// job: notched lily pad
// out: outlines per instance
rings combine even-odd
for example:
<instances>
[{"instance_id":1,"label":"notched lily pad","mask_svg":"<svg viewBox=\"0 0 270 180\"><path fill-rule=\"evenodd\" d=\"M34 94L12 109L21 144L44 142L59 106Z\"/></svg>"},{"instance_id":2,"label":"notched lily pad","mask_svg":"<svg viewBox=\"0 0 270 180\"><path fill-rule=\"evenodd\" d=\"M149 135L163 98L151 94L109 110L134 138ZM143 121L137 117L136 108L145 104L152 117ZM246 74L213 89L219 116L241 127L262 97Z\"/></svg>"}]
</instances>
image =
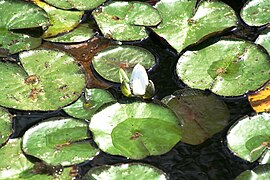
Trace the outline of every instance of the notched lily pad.
<instances>
[{"instance_id":1,"label":"notched lily pad","mask_svg":"<svg viewBox=\"0 0 270 180\"><path fill-rule=\"evenodd\" d=\"M213 94L207 95L202 91L198 90L190 89L186 89L177 91L171 95L166 97L161 100L166 104L175 112L179 119L183 119L183 132L181 141L189 144L196 145L203 143L206 140L211 137L216 133L222 130L227 124L230 118L229 110L224 102L220 100Z\"/></svg>"},{"instance_id":2,"label":"notched lily pad","mask_svg":"<svg viewBox=\"0 0 270 180\"><path fill-rule=\"evenodd\" d=\"M270 21L269 12L270 14L270 1L268 0L248 0L245 4L240 13L240 14L242 18L248 25L253 26L260 26L269 23Z\"/></svg>"},{"instance_id":3,"label":"notched lily pad","mask_svg":"<svg viewBox=\"0 0 270 180\"><path fill-rule=\"evenodd\" d=\"M263 180L270 179L270 165L268 164L264 165L260 165L255 168L252 170L247 170L242 173L238 176L237 176L236 180Z\"/></svg>"},{"instance_id":4,"label":"notched lily pad","mask_svg":"<svg viewBox=\"0 0 270 180\"><path fill-rule=\"evenodd\" d=\"M90 169L87 173L83 178L83 180L94 179L113 179L118 180L122 179L129 180L135 179L146 180L165 180L169 179L165 173L158 169L150 165L138 163L132 163L128 164L119 164L108 166L103 166L97 167Z\"/></svg>"},{"instance_id":5,"label":"notched lily pad","mask_svg":"<svg viewBox=\"0 0 270 180\"><path fill-rule=\"evenodd\" d=\"M237 25L237 18L235 14L233 9L224 3L220 1L203 1L195 11L194 10L197 0L162 0L157 3L155 7L160 13L162 18L162 22L157 26L159 27L153 29L158 35L162 37L173 47L179 52L188 46L197 42L206 36L211 34L220 32Z\"/></svg>"},{"instance_id":6,"label":"notched lily pad","mask_svg":"<svg viewBox=\"0 0 270 180\"><path fill-rule=\"evenodd\" d=\"M0 99L0 104L5 107L24 110L40 110L44 111L51 110L55 110L68 104L76 100L80 95L85 86L85 77L83 73L72 57L63 52L52 50L32 50L24 52L19 55L22 66L17 64L11 63L0 62L1 77L0 80L0 92L1 90Z\"/></svg>"},{"instance_id":7,"label":"notched lily pad","mask_svg":"<svg viewBox=\"0 0 270 180\"><path fill-rule=\"evenodd\" d=\"M93 9L97 7L106 1L107 0L59 0L46 0L44 1L56 7L63 9L70 9L74 8L80 10L88 10Z\"/></svg>"},{"instance_id":8,"label":"notched lily pad","mask_svg":"<svg viewBox=\"0 0 270 180\"><path fill-rule=\"evenodd\" d=\"M171 110L165 107L153 103L133 102L135 103L122 104L116 103L105 108L92 117L89 127L93 134L95 142L96 142L101 150L113 155L120 155L135 159L140 159L150 155L159 155L168 152L181 138L181 128L179 120Z\"/></svg>"},{"instance_id":9,"label":"notched lily pad","mask_svg":"<svg viewBox=\"0 0 270 180\"><path fill-rule=\"evenodd\" d=\"M230 129L227 134L227 141L228 147L231 151L235 153L235 155L243 159L248 161L253 162L257 160L262 164L270 163L270 153L269 149L270 141L270 114L266 113L262 113L251 117L247 117L240 120L235 123Z\"/></svg>"},{"instance_id":10,"label":"notched lily pad","mask_svg":"<svg viewBox=\"0 0 270 180\"><path fill-rule=\"evenodd\" d=\"M107 103L116 101L112 95L107 91L102 89L86 89L83 96L74 103L62 109L71 116L81 119L86 119L90 120L91 118L94 114L102 105Z\"/></svg>"},{"instance_id":11,"label":"notched lily pad","mask_svg":"<svg viewBox=\"0 0 270 180\"><path fill-rule=\"evenodd\" d=\"M11 135L12 131L12 118L10 113L5 109L0 107L0 148L2 144L6 142L9 136Z\"/></svg>"},{"instance_id":12,"label":"notched lily pad","mask_svg":"<svg viewBox=\"0 0 270 180\"><path fill-rule=\"evenodd\" d=\"M92 158L97 154L98 150L91 146L90 141L81 141L89 138L87 134L87 124L86 122L70 118L60 118L62 119L51 118L32 127L26 131L23 137L22 150L27 154L31 155L40 159L51 165L58 165L67 166L83 162Z\"/></svg>"},{"instance_id":13,"label":"notched lily pad","mask_svg":"<svg viewBox=\"0 0 270 180\"><path fill-rule=\"evenodd\" d=\"M253 91L259 88L270 79L270 66L269 55L260 47L246 41L229 39L227 40L221 40L216 43L197 51L187 51L182 55L178 61L176 69L178 77L186 84L190 87L203 90L208 89L217 94L223 96L239 96L244 94L249 91Z\"/></svg>"},{"instance_id":14,"label":"notched lily pad","mask_svg":"<svg viewBox=\"0 0 270 180\"><path fill-rule=\"evenodd\" d=\"M128 76L130 77L133 69L135 65L139 63L140 65L144 66L145 69L148 69L152 67L155 63L155 57L149 51L145 49L140 47L127 45L122 45L124 46L112 46L107 48L103 50L98 53L93 57L92 64L94 68L98 73L100 75L105 79L114 82L120 83L119 72L120 68L124 69Z\"/></svg>"},{"instance_id":15,"label":"notched lily pad","mask_svg":"<svg viewBox=\"0 0 270 180\"><path fill-rule=\"evenodd\" d=\"M97 9L92 13L101 31L106 38L111 38L115 40L124 41L129 41L140 40L148 37L148 34L146 33L145 26L155 26L162 21L158 11L148 4L143 2L135 2L115 1L101 7Z\"/></svg>"}]
</instances>

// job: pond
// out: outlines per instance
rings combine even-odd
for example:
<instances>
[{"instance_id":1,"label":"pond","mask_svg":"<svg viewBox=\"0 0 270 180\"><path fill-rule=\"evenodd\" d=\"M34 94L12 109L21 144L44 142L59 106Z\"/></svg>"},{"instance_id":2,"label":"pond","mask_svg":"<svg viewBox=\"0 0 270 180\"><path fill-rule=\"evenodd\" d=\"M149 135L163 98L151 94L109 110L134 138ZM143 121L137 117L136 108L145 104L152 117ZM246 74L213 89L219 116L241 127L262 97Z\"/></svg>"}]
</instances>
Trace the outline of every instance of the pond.
<instances>
[{"instance_id":1,"label":"pond","mask_svg":"<svg viewBox=\"0 0 270 180\"><path fill-rule=\"evenodd\" d=\"M2 72L0 80L0 100L2 124L0 129L1 139L0 157L7 160L0 162L0 179L120 179L125 177L131 179L234 179L246 170L263 167L255 172L269 178L269 167L270 159L269 104L267 84L270 77L269 39L262 37L269 32L270 15L256 16L270 9L270 3L265 0L224 0L220 1L196 0L127 1L92 1L88 3L71 0L65 1L41 0L0 0L0 68ZM248 170L241 178L248 179L252 176ZM252 7L258 7L258 12L252 12ZM110 167L104 165L120 165Z\"/></svg>"}]
</instances>

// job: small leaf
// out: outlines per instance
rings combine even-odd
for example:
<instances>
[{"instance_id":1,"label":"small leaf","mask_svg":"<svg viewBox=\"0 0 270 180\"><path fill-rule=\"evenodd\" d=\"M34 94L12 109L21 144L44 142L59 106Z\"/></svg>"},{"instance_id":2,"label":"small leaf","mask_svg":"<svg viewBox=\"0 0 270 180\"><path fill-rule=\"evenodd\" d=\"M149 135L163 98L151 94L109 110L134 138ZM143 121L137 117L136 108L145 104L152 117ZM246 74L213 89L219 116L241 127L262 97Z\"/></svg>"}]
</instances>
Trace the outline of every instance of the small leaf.
<instances>
[{"instance_id":1,"label":"small leaf","mask_svg":"<svg viewBox=\"0 0 270 180\"><path fill-rule=\"evenodd\" d=\"M147 86L148 86L149 82L147 73L145 69L142 65L138 64L134 67L134 68L131 75L130 83L133 94L137 96L141 96L145 94Z\"/></svg>"}]
</instances>

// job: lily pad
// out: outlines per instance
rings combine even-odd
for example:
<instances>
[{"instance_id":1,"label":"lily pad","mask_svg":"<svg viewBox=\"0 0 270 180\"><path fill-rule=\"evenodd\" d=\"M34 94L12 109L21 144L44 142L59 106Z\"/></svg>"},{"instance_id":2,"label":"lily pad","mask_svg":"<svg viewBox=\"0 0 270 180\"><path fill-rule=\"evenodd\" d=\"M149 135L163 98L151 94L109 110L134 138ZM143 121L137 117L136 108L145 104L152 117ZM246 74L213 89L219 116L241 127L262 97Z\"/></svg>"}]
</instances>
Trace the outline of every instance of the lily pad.
<instances>
[{"instance_id":1,"label":"lily pad","mask_svg":"<svg viewBox=\"0 0 270 180\"><path fill-rule=\"evenodd\" d=\"M230 118L229 111L225 103L217 98L214 94L206 95L203 91L191 89L185 89L174 92L173 95L167 96L161 100L166 104L175 112L178 117L183 119L183 132L181 141L189 144L196 145L203 143L206 140L211 137L216 133L222 130L227 124Z\"/></svg>"},{"instance_id":2,"label":"lily pad","mask_svg":"<svg viewBox=\"0 0 270 180\"><path fill-rule=\"evenodd\" d=\"M60 0L62 1L56 0L46 0L44 1L56 7L63 9L70 9L74 8L80 10L88 10L93 9L97 7L106 1L107 0Z\"/></svg>"},{"instance_id":3,"label":"lily pad","mask_svg":"<svg viewBox=\"0 0 270 180\"><path fill-rule=\"evenodd\" d=\"M255 168L252 170L247 170L240 174L236 179L237 180L263 180L270 179L270 165L268 164L264 165L260 165Z\"/></svg>"},{"instance_id":4,"label":"lily pad","mask_svg":"<svg viewBox=\"0 0 270 180\"><path fill-rule=\"evenodd\" d=\"M0 62L1 75L0 84L1 84L0 89L1 92L0 97L0 104L5 107L24 110L55 110L68 104L76 100L80 95L85 85L85 77L79 66L75 62L73 58L63 52L52 50L33 50L24 52L19 55L22 66L17 64Z\"/></svg>"},{"instance_id":5,"label":"lily pad","mask_svg":"<svg viewBox=\"0 0 270 180\"><path fill-rule=\"evenodd\" d=\"M260 34L256 40L255 43L258 44L262 45L267 51L270 55L270 28L269 28L267 29Z\"/></svg>"},{"instance_id":6,"label":"lily pad","mask_svg":"<svg viewBox=\"0 0 270 180\"><path fill-rule=\"evenodd\" d=\"M175 114L168 108L152 103L135 102L124 104L116 103L105 108L94 115L91 119L89 127L93 134L95 142L96 142L101 150L113 155L121 155L136 159L144 158L149 155L156 155L166 153L181 139L181 128L179 124L179 121ZM135 152L129 146L135 147L139 152ZM130 144L126 147L124 147L125 144ZM147 146L147 149L142 147Z\"/></svg>"},{"instance_id":7,"label":"lily pad","mask_svg":"<svg viewBox=\"0 0 270 180\"><path fill-rule=\"evenodd\" d=\"M262 113L251 117L247 117L240 120L235 123L230 129L227 134L227 141L228 147L231 151L235 153L235 155L243 159L248 161L253 162L257 160L262 164L270 163L270 153L269 149L270 139L270 114L266 113Z\"/></svg>"},{"instance_id":8,"label":"lily pad","mask_svg":"<svg viewBox=\"0 0 270 180\"><path fill-rule=\"evenodd\" d=\"M92 29L91 30L87 24L82 24L78 26L78 27L71 31L67 33L60 35L56 37L48 38L44 39L47 41L59 43L76 43L86 41L94 37L94 31Z\"/></svg>"},{"instance_id":9,"label":"lily pad","mask_svg":"<svg viewBox=\"0 0 270 180\"><path fill-rule=\"evenodd\" d=\"M270 68L269 55L260 47L250 42L239 40L221 40L216 43L197 51L187 51L179 58L176 69L177 74L182 81L190 87L203 90L208 89L219 95L226 96L239 96L244 94L249 91L253 91L259 88L270 79Z\"/></svg>"},{"instance_id":10,"label":"lily pad","mask_svg":"<svg viewBox=\"0 0 270 180\"><path fill-rule=\"evenodd\" d=\"M197 0L162 0L157 3L155 7L160 13L162 18L162 22L157 26L159 27L153 29L158 35L162 37L173 47L179 52L188 46L197 42L206 36L212 34L220 32L237 25L237 18L235 14L233 9L224 3L220 1L202 1L197 9L194 10Z\"/></svg>"},{"instance_id":11,"label":"lily pad","mask_svg":"<svg viewBox=\"0 0 270 180\"><path fill-rule=\"evenodd\" d=\"M116 101L112 95L107 91L102 89L86 89L84 95L74 103L62 109L71 116L81 119L86 119L90 120L91 118L98 109L104 104L111 102Z\"/></svg>"},{"instance_id":12,"label":"lily pad","mask_svg":"<svg viewBox=\"0 0 270 180\"><path fill-rule=\"evenodd\" d=\"M0 147L1 145L1 144L5 143L12 132L12 126L11 122L12 124L11 118L12 118L10 113L5 109L4 108L0 108Z\"/></svg>"},{"instance_id":13,"label":"lily pad","mask_svg":"<svg viewBox=\"0 0 270 180\"><path fill-rule=\"evenodd\" d=\"M26 50L32 49L38 47L41 43L41 38L35 38L25 34L12 32L12 30L21 29L33 28L38 27L45 27L49 25L47 14L42 9L37 6L33 4L22 1L6 0L0 0L0 31L0 57L4 57L21 51Z\"/></svg>"},{"instance_id":14,"label":"lily pad","mask_svg":"<svg viewBox=\"0 0 270 180\"><path fill-rule=\"evenodd\" d=\"M123 164L109 165L97 167L90 169L87 173L82 179L85 180L92 179L99 180L103 179L118 180L122 179L129 180L133 180L137 179L144 180L164 180L169 179L165 173L158 169L150 165L138 163L131 163L129 164Z\"/></svg>"},{"instance_id":15,"label":"lily pad","mask_svg":"<svg viewBox=\"0 0 270 180\"><path fill-rule=\"evenodd\" d=\"M67 32L72 30L78 26L84 13L83 11L71 11L58 9L43 2L39 0L35 0L34 3L45 10L49 17L50 25L48 29L43 33L42 37L45 38L55 36L61 33Z\"/></svg>"},{"instance_id":16,"label":"lily pad","mask_svg":"<svg viewBox=\"0 0 270 180\"><path fill-rule=\"evenodd\" d=\"M28 161L21 150L21 139L9 139L8 143L0 149L0 159L1 157L0 166L0 179L18 178L21 173L33 167L35 165Z\"/></svg>"},{"instance_id":17,"label":"lily pad","mask_svg":"<svg viewBox=\"0 0 270 180\"><path fill-rule=\"evenodd\" d=\"M131 2L119 1L115 1L103 6L98 8L92 13L101 31L106 38L111 38L115 40L124 41L129 41L140 40L148 37L148 34L146 33L145 26L155 26L161 22L161 17L158 11L148 4L143 2Z\"/></svg>"},{"instance_id":18,"label":"lily pad","mask_svg":"<svg viewBox=\"0 0 270 180\"><path fill-rule=\"evenodd\" d=\"M270 10L270 2L267 0L248 0L245 4L240 13L240 14L242 18L248 25L253 26L260 26L269 23L270 21L269 13L270 13L269 8Z\"/></svg>"},{"instance_id":19,"label":"lily pad","mask_svg":"<svg viewBox=\"0 0 270 180\"><path fill-rule=\"evenodd\" d=\"M74 164L81 163L92 158L97 154L98 150L91 146L90 141L81 141L88 138L87 131L87 124L86 122L70 118L51 118L46 121L42 122L37 125L32 127L26 131L23 137L22 150L27 154L31 155L40 159L47 163L47 164L56 165L68 166Z\"/></svg>"},{"instance_id":20,"label":"lily pad","mask_svg":"<svg viewBox=\"0 0 270 180\"><path fill-rule=\"evenodd\" d=\"M98 73L100 75L107 80L114 82L120 83L119 72L120 68L124 69L128 76L130 77L133 69L135 65L139 63L140 64L146 69L148 69L152 67L155 63L155 58L149 51L145 49L140 47L127 45L122 45L124 46L112 46L105 49L101 51L95 55L92 61L92 64L94 68Z\"/></svg>"}]
</instances>

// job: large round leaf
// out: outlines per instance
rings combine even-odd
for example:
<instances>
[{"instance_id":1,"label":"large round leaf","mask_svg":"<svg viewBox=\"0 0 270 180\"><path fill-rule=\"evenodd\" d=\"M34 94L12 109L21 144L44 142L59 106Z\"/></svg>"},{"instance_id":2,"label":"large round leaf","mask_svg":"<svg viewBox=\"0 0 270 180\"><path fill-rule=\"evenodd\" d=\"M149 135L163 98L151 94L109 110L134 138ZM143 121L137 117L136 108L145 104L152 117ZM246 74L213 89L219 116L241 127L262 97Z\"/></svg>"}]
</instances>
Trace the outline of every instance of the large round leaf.
<instances>
[{"instance_id":1,"label":"large round leaf","mask_svg":"<svg viewBox=\"0 0 270 180\"><path fill-rule=\"evenodd\" d=\"M251 117L246 117L238 121L232 126L228 132L227 136L227 140L228 148L237 156L248 161L253 162L258 159L260 163L264 164L266 163L270 163L270 152L269 148L270 140L270 114L266 113L262 113Z\"/></svg>"},{"instance_id":2,"label":"large round leaf","mask_svg":"<svg viewBox=\"0 0 270 180\"><path fill-rule=\"evenodd\" d=\"M260 165L258 166L252 170L247 170L242 173L238 176L237 176L236 180L265 180L270 179L270 165L268 164L264 165Z\"/></svg>"},{"instance_id":3,"label":"large round leaf","mask_svg":"<svg viewBox=\"0 0 270 180\"><path fill-rule=\"evenodd\" d=\"M0 145L7 141L8 138L12 132L11 115L8 111L3 108L0 108Z\"/></svg>"},{"instance_id":4,"label":"large round leaf","mask_svg":"<svg viewBox=\"0 0 270 180\"><path fill-rule=\"evenodd\" d=\"M70 9L75 8L79 10L88 10L93 9L105 2L107 0L59 0L44 0L48 3L56 7L64 9Z\"/></svg>"},{"instance_id":5,"label":"large round leaf","mask_svg":"<svg viewBox=\"0 0 270 180\"><path fill-rule=\"evenodd\" d=\"M82 119L86 119L90 120L90 119L94 114L103 104L111 102L116 101L113 97L108 91L101 89L86 89L83 96L74 103L62 109L71 116Z\"/></svg>"},{"instance_id":6,"label":"large round leaf","mask_svg":"<svg viewBox=\"0 0 270 180\"><path fill-rule=\"evenodd\" d=\"M54 110L66 105L76 100L80 95L85 85L85 79L84 75L72 57L63 52L51 50L33 50L24 52L19 55L22 66L17 64L0 62L0 76L2 77L0 80L0 105L11 108L26 110Z\"/></svg>"},{"instance_id":7,"label":"large round leaf","mask_svg":"<svg viewBox=\"0 0 270 180\"><path fill-rule=\"evenodd\" d=\"M26 34L14 33L10 31L17 29L22 29L40 27L46 27L49 23L47 15L42 9L37 6L33 4L22 1L6 0L0 0L0 57L5 56L19 52L23 50L27 50L32 49L38 47L41 43L41 38L34 38Z\"/></svg>"},{"instance_id":8,"label":"large round leaf","mask_svg":"<svg viewBox=\"0 0 270 180\"><path fill-rule=\"evenodd\" d=\"M164 180L169 179L164 172L150 165L145 164L133 163L131 164L120 164L108 166L102 166L90 169L87 173L83 178L83 180L93 179L102 180L100 179L117 180L123 179L128 180L133 180L137 179L144 180Z\"/></svg>"},{"instance_id":9,"label":"large round leaf","mask_svg":"<svg viewBox=\"0 0 270 180\"><path fill-rule=\"evenodd\" d=\"M101 7L97 9L92 13L99 27L103 34L107 38L111 38L115 40L124 41L131 41L143 39L149 36L148 35L145 30L145 26L155 26L162 21L158 11L148 4L141 2L133 2L117 1Z\"/></svg>"},{"instance_id":10,"label":"large round leaf","mask_svg":"<svg viewBox=\"0 0 270 180\"><path fill-rule=\"evenodd\" d=\"M186 89L177 91L172 95L164 97L162 101L166 104L175 112L178 117L183 119L183 132L181 141L189 144L196 145L202 143L216 133L222 130L227 124L230 118L229 110L224 102L220 100L213 94L207 95L202 91L190 89Z\"/></svg>"},{"instance_id":11,"label":"large round leaf","mask_svg":"<svg viewBox=\"0 0 270 180\"><path fill-rule=\"evenodd\" d=\"M105 108L94 115L91 119L89 127L93 134L95 142L97 143L100 149L110 154L116 155L129 156L130 153L133 159L137 159L142 158L148 155L153 155L162 154L169 151L181 138L181 128L179 125L179 121L175 114L169 109L159 105L151 103L135 102L124 104L116 103ZM132 155L133 150L128 147L123 147L125 143L136 148L139 152L133 152L137 154ZM146 151L142 146L147 146ZM160 143L161 140L164 143Z\"/></svg>"},{"instance_id":12,"label":"large round leaf","mask_svg":"<svg viewBox=\"0 0 270 180\"><path fill-rule=\"evenodd\" d=\"M200 89L209 89L216 94L224 96L237 96L242 95L248 91L255 90L260 87L270 79L270 59L268 54L261 48L249 42L241 40L221 40L216 43L205 48L195 51L188 51L183 54L178 61L176 69L178 76L184 83L193 88Z\"/></svg>"},{"instance_id":13,"label":"large round leaf","mask_svg":"<svg viewBox=\"0 0 270 180\"><path fill-rule=\"evenodd\" d=\"M135 46L123 45L125 46L115 46L109 47L103 50L95 55L92 61L92 64L95 70L104 78L110 81L116 82L120 83L119 70L120 68L124 69L128 76L130 77L134 66L139 63L146 69L148 69L154 65L155 63L155 57L147 50L143 48Z\"/></svg>"},{"instance_id":14,"label":"large round leaf","mask_svg":"<svg viewBox=\"0 0 270 180\"><path fill-rule=\"evenodd\" d=\"M234 13L233 9L224 3L219 1L203 1L195 11L194 10L197 0L162 0L155 5L157 9L161 14L162 18L162 22L157 26L159 27L153 29L158 35L162 37L173 47L179 52L181 51L189 45L195 43L207 35L219 32L231 27L236 26L237 18Z\"/></svg>"},{"instance_id":15,"label":"large round leaf","mask_svg":"<svg viewBox=\"0 0 270 180\"><path fill-rule=\"evenodd\" d=\"M40 159L51 165L58 165L67 166L83 162L92 158L97 154L98 150L91 146L90 141L80 141L89 138L87 134L87 124L83 121L78 120L70 118L65 118L59 119L53 118L40 123L37 125L32 127L26 131L23 137L22 150L27 154L31 155Z\"/></svg>"},{"instance_id":16,"label":"large round leaf","mask_svg":"<svg viewBox=\"0 0 270 180\"><path fill-rule=\"evenodd\" d=\"M248 25L253 26L258 26L263 25L270 22L269 12L270 6L270 1L268 0L248 0L244 6L241 11L241 16L242 18Z\"/></svg>"},{"instance_id":17,"label":"large round leaf","mask_svg":"<svg viewBox=\"0 0 270 180\"><path fill-rule=\"evenodd\" d=\"M21 150L21 139L10 139L6 145L0 149L0 160L1 158L0 165L0 179L6 179L13 178L17 179L21 173L33 167L35 165L28 161Z\"/></svg>"}]
</instances>

